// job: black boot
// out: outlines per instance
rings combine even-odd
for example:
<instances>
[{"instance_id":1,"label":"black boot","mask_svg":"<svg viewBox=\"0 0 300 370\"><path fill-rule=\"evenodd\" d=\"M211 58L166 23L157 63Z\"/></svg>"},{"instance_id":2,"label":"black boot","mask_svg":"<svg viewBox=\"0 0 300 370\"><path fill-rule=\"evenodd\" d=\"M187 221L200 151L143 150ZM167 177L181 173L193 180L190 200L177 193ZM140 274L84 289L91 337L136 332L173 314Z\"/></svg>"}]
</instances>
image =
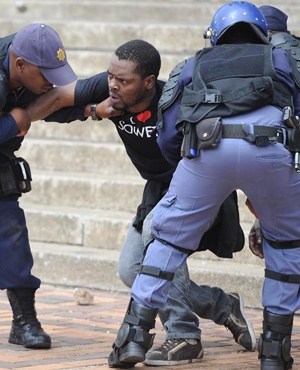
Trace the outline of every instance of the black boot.
<instances>
[{"instance_id":1,"label":"black boot","mask_svg":"<svg viewBox=\"0 0 300 370\"><path fill-rule=\"evenodd\" d=\"M128 368L133 367L136 363L144 361L146 352L152 347L155 334L149 334L149 330L155 327L155 320L158 310L149 308L131 301L126 315L117 335L117 337L113 345L113 350L109 356L108 361L109 367Z\"/></svg>"},{"instance_id":2,"label":"black boot","mask_svg":"<svg viewBox=\"0 0 300 370\"><path fill-rule=\"evenodd\" d=\"M9 338L9 342L15 344L20 344L27 348L39 348L46 349L51 347L51 339L49 335L44 332L39 321L37 319L34 304L35 289L27 288L23 288L21 289L8 289L7 294L13 313L13 320Z\"/></svg>"},{"instance_id":3,"label":"black boot","mask_svg":"<svg viewBox=\"0 0 300 370\"><path fill-rule=\"evenodd\" d=\"M261 362L261 370L285 370L292 369L293 359L290 354L291 348L291 335L292 331L294 314L288 315L279 315L271 313L264 309L263 333L260 337L258 346L259 358Z\"/></svg>"}]
</instances>

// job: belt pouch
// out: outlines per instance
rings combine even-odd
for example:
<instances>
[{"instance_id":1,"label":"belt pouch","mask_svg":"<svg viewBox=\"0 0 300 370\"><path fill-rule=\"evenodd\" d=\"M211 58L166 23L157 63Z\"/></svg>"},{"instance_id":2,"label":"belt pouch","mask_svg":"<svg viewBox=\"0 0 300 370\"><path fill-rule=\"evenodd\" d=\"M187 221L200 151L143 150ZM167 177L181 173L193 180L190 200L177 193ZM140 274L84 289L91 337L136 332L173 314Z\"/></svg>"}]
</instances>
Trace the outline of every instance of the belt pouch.
<instances>
[{"instance_id":1,"label":"belt pouch","mask_svg":"<svg viewBox=\"0 0 300 370\"><path fill-rule=\"evenodd\" d=\"M16 184L15 176L14 173L13 168L10 162L6 162L6 163L0 165L0 197L16 194L20 193Z\"/></svg>"},{"instance_id":2,"label":"belt pouch","mask_svg":"<svg viewBox=\"0 0 300 370\"><path fill-rule=\"evenodd\" d=\"M188 122L184 122L183 129L183 139L181 147L181 155L186 158L191 159L196 157L199 156L199 152L198 147L199 146L198 139L196 131L196 125L192 123Z\"/></svg>"},{"instance_id":3,"label":"belt pouch","mask_svg":"<svg viewBox=\"0 0 300 370\"><path fill-rule=\"evenodd\" d=\"M31 189L31 174L29 164L22 158L14 158L0 164L0 197L4 197L10 195L29 192Z\"/></svg>"},{"instance_id":4,"label":"belt pouch","mask_svg":"<svg viewBox=\"0 0 300 370\"><path fill-rule=\"evenodd\" d=\"M196 124L196 131L198 139L198 150L207 149L211 149L216 148L221 140L222 136L222 121L221 117L216 117L212 118L202 119L200 122Z\"/></svg>"},{"instance_id":5,"label":"belt pouch","mask_svg":"<svg viewBox=\"0 0 300 370\"><path fill-rule=\"evenodd\" d=\"M19 191L19 192L24 193L31 191L31 181L32 181L30 168L28 162L24 159L20 157L19 157L12 160L12 166L14 174L17 187Z\"/></svg>"},{"instance_id":6,"label":"belt pouch","mask_svg":"<svg viewBox=\"0 0 300 370\"><path fill-rule=\"evenodd\" d=\"M286 142L285 148L292 152L295 152L300 151L300 131L294 128L285 128L287 137Z\"/></svg>"}]
</instances>

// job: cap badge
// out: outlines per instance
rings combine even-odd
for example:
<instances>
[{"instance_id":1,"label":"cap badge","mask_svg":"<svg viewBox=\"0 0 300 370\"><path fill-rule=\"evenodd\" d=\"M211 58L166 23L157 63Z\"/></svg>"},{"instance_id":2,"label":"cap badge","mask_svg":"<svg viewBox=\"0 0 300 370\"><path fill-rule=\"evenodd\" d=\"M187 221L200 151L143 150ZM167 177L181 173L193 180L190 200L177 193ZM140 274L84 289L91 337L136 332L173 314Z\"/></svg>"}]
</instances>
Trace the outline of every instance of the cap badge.
<instances>
[{"instance_id":1,"label":"cap badge","mask_svg":"<svg viewBox=\"0 0 300 370\"><path fill-rule=\"evenodd\" d=\"M56 56L59 61L64 61L66 57L65 58L65 53L63 49L61 48L60 47L57 51L57 56Z\"/></svg>"}]
</instances>

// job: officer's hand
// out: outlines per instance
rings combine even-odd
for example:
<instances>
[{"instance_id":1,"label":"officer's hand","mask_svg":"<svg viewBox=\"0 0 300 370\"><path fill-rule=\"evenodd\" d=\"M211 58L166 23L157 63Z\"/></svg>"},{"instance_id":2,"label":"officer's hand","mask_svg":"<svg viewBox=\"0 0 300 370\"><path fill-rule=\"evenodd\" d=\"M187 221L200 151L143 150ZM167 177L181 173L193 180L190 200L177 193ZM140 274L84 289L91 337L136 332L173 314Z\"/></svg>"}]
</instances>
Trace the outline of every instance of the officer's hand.
<instances>
[{"instance_id":1,"label":"officer's hand","mask_svg":"<svg viewBox=\"0 0 300 370\"><path fill-rule=\"evenodd\" d=\"M28 113L25 109L19 107L15 107L17 108L14 108L9 112L14 118L17 124L19 131L19 133L15 136L19 137L22 137L26 135L31 125L31 119Z\"/></svg>"},{"instance_id":2,"label":"officer's hand","mask_svg":"<svg viewBox=\"0 0 300 370\"><path fill-rule=\"evenodd\" d=\"M97 104L96 109L96 113L98 117L105 118L115 117L124 114L124 112L122 111L117 110L113 109L111 105L110 98L107 98L107 99Z\"/></svg>"},{"instance_id":3,"label":"officer's hand","mask_svg":"<svg viewBox=\"0 0 300 370\"><path fill-rule=\"evenodd\" d=\"M257 214L256 213L253 206L252 205L252 204L248 198L247 198L245 203L248 208L253 215L257 218L258 218Z\"/></svg>"},{"instance_id":4,"label":"officer's hand","mask_svg":"<svg viewBox=\"0 0 300 370\"><path fill-rule=\"evenodd\" d=\"M248 238L249 242L249 247L253 254L257 256L262 259L264 258L263 251L263 236L258 219L257 218L251 228Z\"/></svg>"}]
</instances>

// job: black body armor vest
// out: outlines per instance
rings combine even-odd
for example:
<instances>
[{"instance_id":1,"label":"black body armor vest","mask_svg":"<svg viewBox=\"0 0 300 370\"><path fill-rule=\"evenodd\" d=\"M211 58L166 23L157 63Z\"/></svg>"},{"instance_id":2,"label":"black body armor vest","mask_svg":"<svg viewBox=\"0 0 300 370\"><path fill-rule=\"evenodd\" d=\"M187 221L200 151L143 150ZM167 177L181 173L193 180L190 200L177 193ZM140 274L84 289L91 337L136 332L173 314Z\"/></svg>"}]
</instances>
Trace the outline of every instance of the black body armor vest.
<instances>
[{"instance_id":1,"label":"black body armor vest","mask_svg":"<svg viewBox=\"0 0 300 370\"><path fill-rule=\"evenodd\" d=\"M280 32L273 35L271 41L272 45L276 47L287 51L291 65L292 65L294 81L300 89L300 39L294 36L289 33L284 32Z\"/></svg>"},{"instance_id":2,"label":"black body armor vest","mask_svg":"<svg viewBox=\"0 0 300 370\"><path fill-rule=\"evenodd\" d=\"M184 88L179 114L178 124L184 121L195 123L200 121L205 118L216 117L228 117L249 112L250 111L269 104L283 108L291 105L291 93L285 84L279 81L277 78L272 59L272 45L249 44L227 45L227 44L204 49L198 52L195 57L195 63L192 82Z\"/></svg>"}]
</instances>

